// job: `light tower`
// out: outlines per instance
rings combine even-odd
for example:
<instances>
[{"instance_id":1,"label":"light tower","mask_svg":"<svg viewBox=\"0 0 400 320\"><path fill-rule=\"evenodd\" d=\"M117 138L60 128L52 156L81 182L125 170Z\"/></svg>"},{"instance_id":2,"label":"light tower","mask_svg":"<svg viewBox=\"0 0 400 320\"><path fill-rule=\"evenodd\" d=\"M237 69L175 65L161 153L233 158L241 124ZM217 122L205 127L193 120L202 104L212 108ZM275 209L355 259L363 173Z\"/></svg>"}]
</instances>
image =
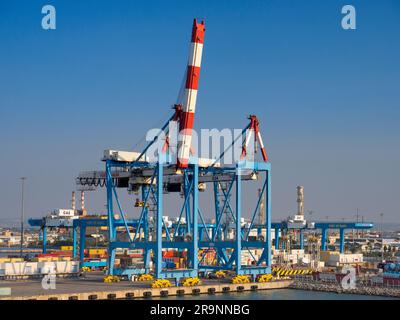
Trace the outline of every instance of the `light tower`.
<instances>
[{"instance_id":1,"label":"light tower","mask_svg":"<svg viewBox=\"0 0 400 320\"><path fill-rule=\"evenodd\" d=\"M71 207L72 210L74 210L74 214L76 214L76 195L75 191L72 191Z\"/></svg>"},{"instance_id":2,"label":"light tower","mask_svg":"<svg viewBox=\"0 0 400 320\"><path fill-rule=\"evenodd\" d=\"M82 189L81 194L81 214L82 216L86 216L87 215L87 211L85 207L85 193Z\"/></svg>"},{"instance_id":3,"label":"light tower","mask_svg":"<svg viewBox=\"0 0 400 320\"><path fill-rule=\"evenodd\" d=\"M302 186L297 186L297 200L298 206L297 215L302 217L304 220L304 187Z\"/></svg>"}]
</instances>

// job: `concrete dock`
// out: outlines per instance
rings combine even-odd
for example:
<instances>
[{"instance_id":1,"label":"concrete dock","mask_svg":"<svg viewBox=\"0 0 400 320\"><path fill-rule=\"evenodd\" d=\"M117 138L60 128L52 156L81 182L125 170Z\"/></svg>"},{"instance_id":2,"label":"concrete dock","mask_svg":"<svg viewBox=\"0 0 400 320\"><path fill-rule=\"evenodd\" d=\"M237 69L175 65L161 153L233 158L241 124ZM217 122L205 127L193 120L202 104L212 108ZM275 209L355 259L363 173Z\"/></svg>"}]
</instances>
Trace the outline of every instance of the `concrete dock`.
<instances>
[{"instance_id":1,"label":"concrete dock","mask_svg":"<svg viewBox=\"0 0 400 320\"><path fill-rule=\"evenodd\" d=\"M126 299L147 298L165 296L212 294L221 293L263 290L286 288L291 284L292 280L287 280L273 281L265 283L232 284L225 280L203 280L202 285L194 287L176 287L151 289L150 282L137 282L123 281L116 283L103 283L103 274L97 273L89 273L85 278L69 279L57 278L56 283L56 288L46 290L42 288L41 280L7 281L0 281L0 288L11 288L11 295L3 296L0 295L0 300L93 300L116 299Z\"/></svg>"}]
</instances>

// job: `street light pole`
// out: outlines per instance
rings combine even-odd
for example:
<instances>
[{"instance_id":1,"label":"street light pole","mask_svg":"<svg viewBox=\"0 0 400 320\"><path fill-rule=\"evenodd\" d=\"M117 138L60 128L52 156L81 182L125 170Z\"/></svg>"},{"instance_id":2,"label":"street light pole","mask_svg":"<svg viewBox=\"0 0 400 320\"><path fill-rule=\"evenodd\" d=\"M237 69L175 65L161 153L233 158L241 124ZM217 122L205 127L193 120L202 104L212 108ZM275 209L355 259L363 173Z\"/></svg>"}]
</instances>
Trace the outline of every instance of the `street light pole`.
<instances>
[{"instance_id":1,"label":"street light pole","mask_svg":"<svg viewBox=\"0 0 400 320\"><path fill-rule=\"evenodd\" d=\"M356 212L356 221L358 224L359 220L359 210L357 207ZM359 238L359 233L358 228L356 232L357 238L358 240Z\"/></svg>"},{"instance_id":2,"label":"street light pole","mask_svg":"<svg viewBox=\"0 0 400 320\"><path fill-rule=\"evenodd\" d=\"M383 241L383 213L380 213L381 221L381 230L380 234L381 238L381 259L383 263L384 257L384 250L383 246L384 248Z\"/></svg>"},{"instance_id":3,"label":"street light pole","mask_svg":"<svg viewBox=\"0 0 400 320\"><path fill-rule=\"evenodd\" d=\"M308 212L310 217L310 223L314 221L312 221L312 216L314 212L313 210L309 210ZM311 234L314 236L315 236L315 228Z\"/></svg>"},{"instance_id":4,"label":"street light pole","mask_svg":"<svg viewBox=\"0 0 400 320\"><path fill-rule=\"evenodd\" d=\"M21 183L22 181L21 190L21 232L20 251L20 256L22 259L23 254L23 250L24 232L24 188L25 180L28 178L24 177L21 177Z\"/></svg>"}]
</instances>

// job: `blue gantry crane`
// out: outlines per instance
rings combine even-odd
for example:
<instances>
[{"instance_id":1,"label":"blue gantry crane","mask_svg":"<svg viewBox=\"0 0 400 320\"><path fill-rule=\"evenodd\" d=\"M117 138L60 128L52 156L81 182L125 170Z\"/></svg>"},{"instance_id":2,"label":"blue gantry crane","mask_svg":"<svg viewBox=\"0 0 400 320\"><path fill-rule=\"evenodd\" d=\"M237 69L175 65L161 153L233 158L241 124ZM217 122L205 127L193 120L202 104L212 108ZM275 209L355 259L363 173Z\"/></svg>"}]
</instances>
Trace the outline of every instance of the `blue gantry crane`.
<instances>
[{"instance_id":1,"label":"blue gantry crane","mask_svg":"<svg viewBox=\"0 0 400 320\"><path fill-rule=\"evenodd\" d=\"M271 224L271 203L270 199L271 187L271 164L265 161L259 162L243 160L229 166L204 165L200 158L191 156L188 167L177 173L177 167L169 153L160 154L156 162L150 162L141 160L129 161L120 161L118 152L112 157L105 158L105 182L107 197L109 248L108 268L110 274L129 275L135 273L137 269L114 269L114 263L116 248L135 249L142 249L147 272L150 268L151 255L154 263L154 272L157 278L178 278L198 275L199 271L225 269L232 269L238 274L246 274L253 275L270 272L271 246L270 232ZM130 190L140 191L141 195L140 205L141 211L134 225L129 224L118 196L119 190L126 187ZM243 196L242 189L243 182L253 183L262 180L262 191L256 202L248 224L243 224L242 201ZM211 183L215 202L214 223L206 223L206 219L199 204L199 186ZM187 251L187 268L178 270L163 269L162 251L167 249ZM169 195L165 190L174 190L182 193L182 204L176 204L178 218L172 224L167 225L164 214L164 197ZM265 198L266 221L264 227L266 236L250 240L249 233L255 226L255 221L262 198ZM262 253L254 262L253 266L242 266L241 257L244 250L250 251L252 249L261 249ZM216 250L216 262L208 266L201 255L199 258L199 249ZM79 182L89 186L94 180L98 185L98 178L90 178L90 172L78 177ZM223 219L224 215L229 215L232 221L231 232L234 236L228 239L225 233L227 226ZM125 227L125 238L118 237L117 226ZM114 208L117 208L117 213L120 218L116 224ZM251 123L243 132L251 128ZM228 187L221 188L222 183Z\"/></svg>"},{"instance_id":2,"label":"blue gantry crane","mask_svg":"<svg viewBox=\"0 0 400 320\"><path fill-rule=\"evenodd\" d=\"M46 217L37 219L32 218L27 221L31 227L39 227L41 231L42 245L42 252L47 254L47 235L48 229L54 228L72 230L72 258L80 260L80 267L106 267L107 265L106 261L96 260L85 260L84 251L85 253L86 243L87 229L91 227L106 227L108 220L100 217L82 217L78 219L68 219ZM115 228L122 227L126 223L121 219L114 221ZM136 227L138 223L136 220L127 220L126 224L131 227Z\"/></svg>"},{"instance_id":3,"label":"blue gantry crane","mask_svg":"<svg viewBox=\"0 0 400 320\"><path fill-rule=\"evenodd\" d=\"M271 168L261 135L258 118L253 115L249 116L250 122L223 152L215 159L200 158L193 151L191 140L204 38L204 22L198 23L194 20L192 31L189 58L184 82L172 115L151 142L139 153L114 150L106 150L104 154L105 171L86 172L79 175L76 182L81 187L97 187L105 186L107 194L107 221L109 242L108 253L108 272L112 275L133 275L138 269L114 268L116 252L118 248L142 250L146 271L150 271L152 261L152 270L157 278L178 278L198 275L200 271L224 269L233 270L238 274L256 275L270 272L271 258ZM118 194L121 189L140 194L141 199L136 202L141 209L135 227L129 224ZM243 212L242 204L244 184L257 182L261 183L261 191L251 213ZM172 269L163 263L163 250L170 249L186 253L187 261L185 269ZM164 198L174 191L183 194L181 203L175 202L177 219L172 223L168 222L164 214ZM204 213L200 206L199 191L204 191L207 185L212 185L214 201L214 213ZM262 201L265 205L265 222L262 228L265 235L249 236L255 225L255 219ZM233 162L221 164L227 154L233 151L236 142L241 145L241 156ZM174 151L173 136L170 129L172 123L179 127L180 138ZM242 255L243 251L248 251L253 260L251 265L242 265ZM212 263L207 262L202 252L213 250L217 259ZM148 151L162 141L162 148L157 148L157 155L155 159L149 159ZM116 214L124 227L124 236L118 235ZM257 161L254 155L259 149L263 160ZM206 217L214 216L214 223L206 223ZM249 217L249 223L244 223L243 216ZM258 255L253 254L254 249L261 251Z\"/></svg>"},{"instance_id":4,"label":"blue gantry crane","mask_svg":"<svg viewBox=\"0 0 400 320\"><path fill-rule=\"evenodd\" d=\"M274 246L277 248L279 247L280 234L291 229L298 230L300 234L300 249L304 249L304 232L313 230L317 231L321 233L321 250L326 252L327 248L328 230L339 230L340 234L340 240L339 249L340 253L344 253L345 235L345 230L365 230L372 229L375 225L372 223L344 222L315 222L311 224L305 225L301 227L293 228L288 227L286 220L281 222L273 222L272 227L275 232Z\"/></svg>"}]
</instances>

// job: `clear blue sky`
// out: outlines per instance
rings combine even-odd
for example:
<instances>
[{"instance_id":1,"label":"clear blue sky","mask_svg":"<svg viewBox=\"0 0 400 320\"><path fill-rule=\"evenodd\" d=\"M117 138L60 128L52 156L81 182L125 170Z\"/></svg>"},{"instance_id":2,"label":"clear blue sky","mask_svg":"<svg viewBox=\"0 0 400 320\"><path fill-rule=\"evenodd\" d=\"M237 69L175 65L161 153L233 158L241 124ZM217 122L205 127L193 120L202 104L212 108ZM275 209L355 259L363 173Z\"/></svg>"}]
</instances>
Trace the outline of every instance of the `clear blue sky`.
<instances>
[{"instance_id":1,"label":"clear blue sky","mask_svg":"<svg viewBox=\"0 0 400 320\"><path fill-rule=\"evenodd\" d=\"M20 175L28 176L26 206L27 216L40 217L54 207L68 207L75 176L79 171L103 168L100 159L103 149L110 148L131 149L147 130L167 117L178 93L187 58L189 35L193 17L206 18L206 36L195 126L205 128L241 128L247 124L246 116L251 113L259 115L265 141L273 168L273 216L275 220L296 212L296 184L305 185L305 210L314 210L317 219L353 219L357 207L367 220L377 220L378 212L384 212L386 221L399 221L400 105L400 4L398 0L366 1L299 1L279 0L245 1L110 1L0 0L0 179L0 218L18 219L20 210ZM41 7L46 4L55 5L57 12L57 30L46 31L41 28ZM357 30L344 31L341 27L341 7L346 4L353 4L357 11ZM104 192L87 195L87 205L94 211L104 210Z\"/></svg>"}]
</instances>

